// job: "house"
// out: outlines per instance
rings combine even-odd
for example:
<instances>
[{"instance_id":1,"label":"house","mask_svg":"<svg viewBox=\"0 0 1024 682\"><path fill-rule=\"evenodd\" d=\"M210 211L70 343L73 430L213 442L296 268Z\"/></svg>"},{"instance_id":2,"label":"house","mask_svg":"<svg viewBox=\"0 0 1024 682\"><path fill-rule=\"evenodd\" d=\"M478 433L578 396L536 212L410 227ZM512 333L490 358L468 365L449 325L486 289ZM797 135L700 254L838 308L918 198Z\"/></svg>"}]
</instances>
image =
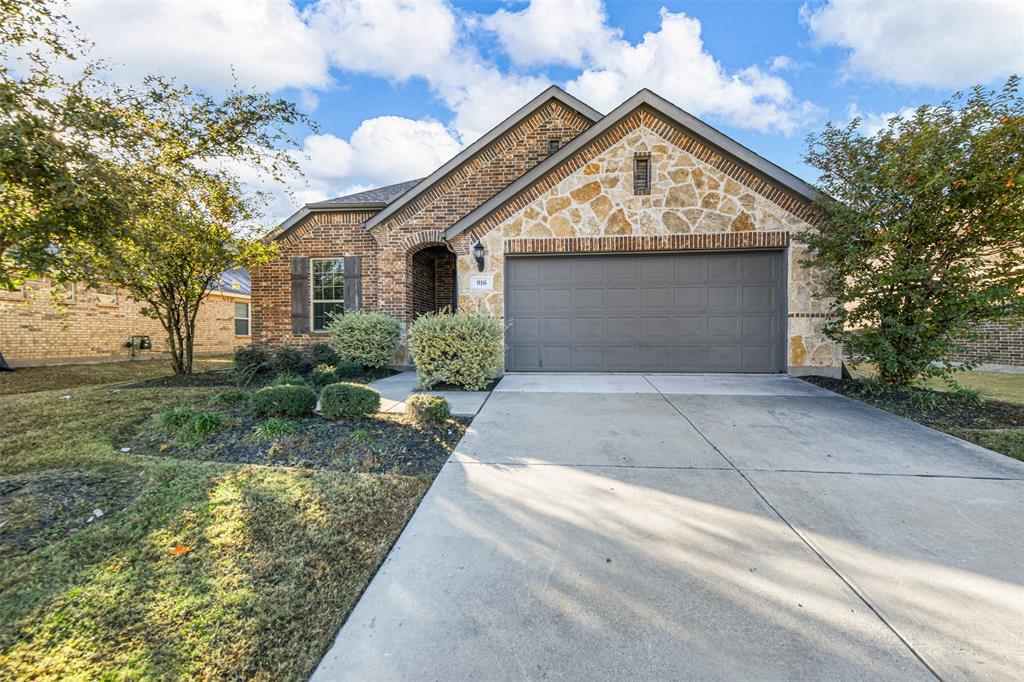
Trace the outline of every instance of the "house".
<instances>
[{"instance_id":1,"label":"house","mask_svg":"<svg viewBox=\"0 0 1024 682\"><path fill-rule=\"evenodd\" d=\"M132 351L124 345L135 335L150 336L153 348L141 354L145 356L167 351L166 334L158 320L141 315L142 304L130 299L125 292L111 286L90 287L79 283L62 284L48 278L30 281L15 291L0 291L0 352L13 365L47 364L105 359L128 359ZM249 273L242 268L223 272L214 289L201 306L197 323L196 352L202 354L226 353L250 341L250 302L251 290Z\"/></svg>"},{"instance_id":2,"label":"house","mask_svg":"<svg viewBox=\"0 0 1024 682\"><path fill-rule=\"evenodd\" d=\"M813 295L814 272L802 266L806 250L791 237L815 221L812 187L650 91L642 90L606 115L552 86L425 178L307 205L284 222L274 237L281 246L279 258L253 272L253 335L258 342L307 344L321 338L330 315L361 309L385 311L408 323L418 315L449 306L501 317L507 325L505 362L507 371L783 372L840 375L841 350L821 333L827 307ZM409 362L403 348L395 362Z\"/></svg>"}]
</instances>

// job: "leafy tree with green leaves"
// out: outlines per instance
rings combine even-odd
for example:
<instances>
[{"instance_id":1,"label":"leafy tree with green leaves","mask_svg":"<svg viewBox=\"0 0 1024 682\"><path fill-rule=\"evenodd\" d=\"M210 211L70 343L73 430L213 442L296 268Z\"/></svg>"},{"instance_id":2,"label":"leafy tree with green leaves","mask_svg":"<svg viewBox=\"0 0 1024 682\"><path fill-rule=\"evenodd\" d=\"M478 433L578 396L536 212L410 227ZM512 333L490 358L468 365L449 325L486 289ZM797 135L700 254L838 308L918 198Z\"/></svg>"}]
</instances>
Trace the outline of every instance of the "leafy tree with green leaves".
<instances>
[{"instance_id":1,"label":"leafy tree with green leaves","mask_svg":"<svg viewBox=\"0 0 1024 682\"><path fill-rule=\"evenodd\" d=\"M146 201L138 204L126 223L129 230L115 241L115 249L94 252L89 260L96 264L95 277L127 289L130 297L145 304L144 313L159 320L167 333L175 374L191 374L197 319L202 302L212 292L222 271L234 267L254 268L272 258L276 246L262 238L267 231L257 228L265 196L247 191L235 172L241 166L280 182L300 172L291 148L296 146L288 131L309 121L292 103L260 93L232 90L222 100L157 78L149 78L133 109L123 114L136 132L137 143L131 150L131 162L126 168L146 190Z\"/></svg>"},{"instance_id":2,"label":"leafy tree with green leaves","mask_svg":"<svg viewBox=\"0 0 1024 682\"><path fill-rule=\"evenodd\" d=\"M82 276L76 256L83 245L89 250L108 248L125 230L124 218L140 193L133 190L134 178L124 175L116 153L131 135L130 126L119 113L126 93L105 86L97 79L97 65L82 63L87 44L75 35L74 26L50 8L52 3L39 0L0 0L0 287L12 288L29 278L46 274L63 280ZM55 74L54 62L77 65L82 74L74 81Z\"/></svg>"},{"instance_id":3,"label":"leafy tree with green leaves","mask_svg":"<svg viewBox=\"0 0 1024 682\"><path fill-rule=\"evenodd\" d=\"M825 334L842 344L855 362L872 362L885 382L902 386L928 376L950 377L959 367L947 360L973 337L974 326L985 321L1020 318L1024 312L1024 100L1019 93L1020 78L1014 75L1000 91L976 87L937 106L921 106L910 116L892 119L875 135L863 135L859 118L842 127L828 124L823 132L808 137L807 163L820 171L820 224L796 237L809 246L810 264L824 272L820 293L832 300Z\"/></svg>"}]
</instances>

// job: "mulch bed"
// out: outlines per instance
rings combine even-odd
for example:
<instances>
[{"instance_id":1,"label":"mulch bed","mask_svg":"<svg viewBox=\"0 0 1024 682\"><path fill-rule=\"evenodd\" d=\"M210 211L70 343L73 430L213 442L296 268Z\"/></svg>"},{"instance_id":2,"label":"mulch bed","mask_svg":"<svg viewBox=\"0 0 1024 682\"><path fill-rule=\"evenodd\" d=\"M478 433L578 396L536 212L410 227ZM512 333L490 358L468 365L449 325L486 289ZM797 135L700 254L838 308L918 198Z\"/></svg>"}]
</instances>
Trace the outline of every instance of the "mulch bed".
<instances>
[{"instance_id":1,"label":"mulch bed","mask_svg":"<svg viewBox=\"0 0 1024 682\"><path fill-rule=\"evenodd\" d=\"M144 472L137 470L123 470L108 472L83 472L77 469L52 469L41 472L22 474L0 478L0 556L7 558L28 553L51 542L62 539L100 519L120 512L136 497L142 487Z\"/></svg>"},{"instance_id":2,"label":"mulch bed","mask_svg":"<svg viewBox=\"0 0 1024 682\"><path fill-rule=\"evenodd\" d=\"M330 421L316 416L290 420L297 427L294 433L282 435L268 441L258 441L253 436L254 429L266 420L253 414L245 404L217 409L228 416L225 427L196 446L178 441L173 433L159 427L154 420L148 420L133 434L125 434L116 445L137 453L231 463L299 467L366 473L391 473L434 477L462 436L471 420L455 417L442 426L420 427L403 415L378 414L365 419L346 421Z\"/></svg>"},{"instance_id":3,"label":"mulch bed","mask_svg":"<svg viewBox=\"0 0 1024 682\"><path fill-rule=\"evenodd\" d=\"M226 369L181 376L168 376L120 385L119 388L133 389L150 388L214 387L232 387L237 386L237 379L232 369ZM369 369L361 375L343 381L358 383L369 383L398 373L394 370L387 368ZM246 383L245 388L256 388L264 386L270 383L276 375L272 372L264 372L255 376Z\"/></svg>"},{"instance_id":4,"label":"mulch bed","mask_svg":"<svg viewBox=\"0 0 1024 682\"><path fill-rule=\"evenodd\" d=\"M458 385L439 383L441 384L436 384L428 389L419 389L426 391L463 392L470 390ZM490 392L496 387L500 380L500 378L488 380L487 385L483 388L473 390L480 391L485 391Z\"/></svg>"},{"instance_id":5,"label":"mulch bed","mask_svg":"<svg viewBox=\"0 0 1024 682\"><path fill-rule=\"evenodd\" d=\"M955 394L916 388L886 387L879 389L878 384L855 379L836 379L821 377L804 377L809 382L827 389L862 401L888 411L940 430L959 429L985 430L1024 427L1024 405L993 400L987 400L977 403ZM925 401L920 400L922 394L931 396Z\"/></svg>"}]
</instances>

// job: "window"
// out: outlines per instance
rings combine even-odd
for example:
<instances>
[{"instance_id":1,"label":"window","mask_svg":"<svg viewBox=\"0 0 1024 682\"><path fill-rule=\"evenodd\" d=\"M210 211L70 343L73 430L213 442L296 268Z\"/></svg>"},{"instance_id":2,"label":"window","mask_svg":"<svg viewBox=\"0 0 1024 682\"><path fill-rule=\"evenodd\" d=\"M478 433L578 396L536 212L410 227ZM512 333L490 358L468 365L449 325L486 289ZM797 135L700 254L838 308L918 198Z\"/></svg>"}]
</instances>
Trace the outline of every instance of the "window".
<instances>
[{"instance_id":1,"label":"window","mask_svg":"<svg viewBox=\"0 0 1024 682\"><path fill-rule=\"evenodd\" d=\"M118 305L118 292L116 288L111 286L98 286L94 288L97 304L108 306L114 306Z\"/></svg>"},{"instance_id":2,"label":"window","mask_svg":"<svg viewBox=\"0 0 1024 682\"><path fill-rule=\"evenodd\" d=\"M549 156L557 152L560 148L560 140L556 139L548 140L548 145L547 152Z\"/></svg>"},{"instance_id":3,"label":"window","mask_svg":"<svg viewBox=\"0 0 1024 682\"><path fill-rule=\"evenodd\" d=\"M234 302L234 328L236 336L250 336L250 308L249 303Z\"/></svg>"},{"instance_id":4,"label":"window","mask_svg":"<svg viewBox=\"0 0 1024 682\"><path fill-rule=\"evenodd\" d=\"M0 300L24 300L25 298L24 286L10 287L0 285Z\"/></svg>"},{"instance_id":5,"label":"window","mask_svg":"<svg viewBox=\"0 0 1024 682\"><path fill-rule=\"evenodd\" d=\"M634 156L633 179L633 184L634 194L649 194L651 185L650 160L650 155L645 153L639 153Z\"/></svg>"},{"instance_id":6,"label":"window","mask_svg":"<svg viewBox=\"0 0 1024 682\"><path fill-rule=\"evenodd\" d=\"M344 258L335 259L311 259L311 267L312 327L313 331L324 331L334 315L341 315L344 311Z\"/></svg>"},{"instance_id":7,"label":"window","mask_svg":"<svg viewBox=\"0 0 1024 682\"><path fill-rule=\"evenodd\" d=\"M75 283L71 282L63 283L55 281L51 283L51 295L54 300L60 302L73 302L75 299Z\"/></svg>"}]
</instances>

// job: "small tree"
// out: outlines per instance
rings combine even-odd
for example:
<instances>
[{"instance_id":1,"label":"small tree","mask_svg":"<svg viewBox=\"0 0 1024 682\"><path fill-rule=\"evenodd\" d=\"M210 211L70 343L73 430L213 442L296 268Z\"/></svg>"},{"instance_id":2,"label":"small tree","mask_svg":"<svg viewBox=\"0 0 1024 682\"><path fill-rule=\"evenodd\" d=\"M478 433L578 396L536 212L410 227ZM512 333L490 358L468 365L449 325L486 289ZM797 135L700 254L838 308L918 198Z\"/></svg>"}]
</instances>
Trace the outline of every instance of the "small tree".
<instances>
[{"instance_id":1,"label":"small tree","mask_svg":"<svg viewBox=\"0 0 1024 682\"><path fill-rule=\"evenodd\" d=\"M1018 91L1020 79L1012 76L1000 93L976 87L965 97L959 93L939 106L921 106L911 117L890 119L885 128L872 136L861 135L859 118L842 128L829 123L821 134L809 136L806 161L821 171L818 184L824 195L819 201L822 219L818 229L797 236L809 246L810 264L824 271L821 293L833 299L825 334L844 345L854 361L872 361L885 382L904 385L926 376L949 376L958 368L946 360L960 349L978 322L1019 317L1024 311L1024 101Z\"/></svg>"},{"instance_id":2,"label":"small tree","mask_svg":"<svg viewBox=\"0 0 1024 682\"><path fill-rule=\"evenodd\" d=\"M152 77L125 117L132 122L137 142L127 171L139 178L146 191L146 200L137 204L129 222L128 234L118 239L115 250L93 254L96 278L115 283L128 291L131 298L146 304L143 312L159 320L166 331L174 370L178 375L192 372L197 315L203 301L211 292L221 272L232 267L255 267L267 261L276 249L251 225L259 219L263 196L246 192L232 170L240 166L256 169L277 180L300 169L285 148L295 145L285 130L308 120L286 101L270 99L266 94L231 91L223 101Z\"/></svg>"}]
</instances>

